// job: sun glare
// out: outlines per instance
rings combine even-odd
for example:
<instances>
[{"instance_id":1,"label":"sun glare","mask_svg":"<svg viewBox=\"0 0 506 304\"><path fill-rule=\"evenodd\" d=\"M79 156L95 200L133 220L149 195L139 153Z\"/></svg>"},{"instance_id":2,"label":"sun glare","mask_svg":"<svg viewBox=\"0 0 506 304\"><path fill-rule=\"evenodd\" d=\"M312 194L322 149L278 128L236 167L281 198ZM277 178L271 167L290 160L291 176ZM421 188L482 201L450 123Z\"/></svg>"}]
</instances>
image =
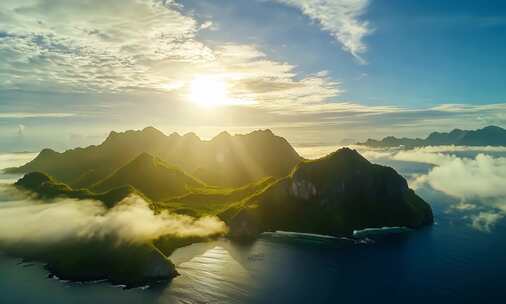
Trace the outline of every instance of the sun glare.
<instances>
[{"instance_id":1,"label":"sun glare","mask_svg":"<svg viewBox=\"0 0 506 304\"><path fill-rule=\"evenodd\" d=\"M206 76L202 76L194 79L191 83L190 93L190 97L191 101L199 105L208 107L212 107L216 106L229 104L230 100L228 96L227 83L222 79L215 77Z\"/></svg>"}]
</instances>

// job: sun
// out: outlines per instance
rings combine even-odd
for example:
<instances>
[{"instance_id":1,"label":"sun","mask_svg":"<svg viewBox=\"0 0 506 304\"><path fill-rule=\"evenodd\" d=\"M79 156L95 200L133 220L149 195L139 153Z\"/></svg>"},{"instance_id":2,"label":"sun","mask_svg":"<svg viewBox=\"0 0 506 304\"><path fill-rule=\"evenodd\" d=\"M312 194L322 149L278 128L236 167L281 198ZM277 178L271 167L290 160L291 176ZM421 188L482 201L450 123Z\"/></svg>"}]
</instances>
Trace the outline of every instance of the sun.
<instances>
[{"instance_id":1,"label":"sun","mask_svg":"<svg viewBox=\"0 0 506 304\"><path fill-rule=\"evenodd\" d=\"M194 103L202 106L209 107L213 107L222 105L226 105L230 103L230 99L228 95L228 90L226 81L217 77L207 76L200 76L193 79L191 83L190 90L190 100Z\"/></svg>"}]
</instances>

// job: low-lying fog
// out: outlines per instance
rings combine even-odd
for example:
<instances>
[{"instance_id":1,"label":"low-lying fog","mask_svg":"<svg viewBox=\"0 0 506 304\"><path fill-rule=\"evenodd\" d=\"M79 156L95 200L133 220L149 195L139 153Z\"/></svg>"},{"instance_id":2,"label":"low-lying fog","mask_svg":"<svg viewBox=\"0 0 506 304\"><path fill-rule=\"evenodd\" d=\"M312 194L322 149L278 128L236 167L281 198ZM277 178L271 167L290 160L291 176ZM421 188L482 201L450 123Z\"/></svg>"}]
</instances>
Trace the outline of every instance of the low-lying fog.
<instances>
[{"instance_id":1,"label":"low-lying fog","mask_svg":"<svg viewBox=\"0 0 506 304\"><path fill-rule=\"evenodd\" d=\"M462 216L469 219L470 225L479 230L486 232L490 232L495 224L506 216L506 147L432 146L410 149L388 148L369 148L361 146L350 146L358 151L371 162L392 166L407 178L411 187L422 194L427 190L440 192L451 198L448 208L449 212L462 212ZM321 147L305 147L296 149L304 157L314 159L325 155L339 148L334 146L325 146ZM425 165L426 169L422 172L410 173L403 172L403 168L416 166L418 164Z\"/></svg>"}]
</instances>

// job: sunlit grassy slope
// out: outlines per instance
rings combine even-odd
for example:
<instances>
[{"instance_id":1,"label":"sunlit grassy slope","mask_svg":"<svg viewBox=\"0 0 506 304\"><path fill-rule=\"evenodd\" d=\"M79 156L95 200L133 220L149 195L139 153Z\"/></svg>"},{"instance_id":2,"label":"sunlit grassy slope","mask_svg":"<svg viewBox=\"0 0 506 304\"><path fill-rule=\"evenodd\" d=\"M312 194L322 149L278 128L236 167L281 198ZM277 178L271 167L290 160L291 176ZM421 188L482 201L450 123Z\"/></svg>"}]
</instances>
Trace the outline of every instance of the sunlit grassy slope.
<instances>
[{"instance_id":1,"label":"sunlit grassy slope","mask_svg":"<svg viewBox=\"0 0 506 304\"><path fill-rule=\"evenodd\" d=\"M225 213L228 209L241 207L249 198L258 194L275 182L275 178L267 177L256 182L237 188L228 188L204 187L191 189L190 193L155 204L159 208L163 210L168 210L177 213L198 217L206 215L220 215Z\"/></svg>"},{"instance_id":2,"label":"sunlit grassy slope","mask_svg":"<svg viewBox=\"0 0 506 304\"><path fill-rule=\"evenodd\" d=\"M74 188L89 188L95 186L103 190L109 186L100 184L117 170L125 166L143 153L147 153L185 172L189 175L209 185L224 187L239 187L268 176L279 178L285 176L302 159L285 139L275 135L269 130L261 130L243 135L231 135L225 132L208 141L202 140L192 133L181 136L175 133L168 136L152 127L148 127L141 131L129 131L122 133L111 132L107 139L100 145L74 149L61 153L48 149L43 150L36 159L21 167L8 169L12 173L43 172Z\"/></svg>"},{"instance_id":3,"label":"sunlit grassy slope","mask_svg":"<svg viewBox=\"0 0 506 304\"><path fill-rule=\"evenodd\" d=\"M69 198L79 200L88 199L97 200L103 202L106 207L113 207L115 204L129 196L134 194L144 198L149 203L149 199L141 192L129 185L124 185L116 188L112 188L102 193L95 193L87 189L81 189L75 190L63 183L58 182L44 173L37 172L33 172L26 175L15 183L16 186L25 190L28 190L34 193L41 199Z\"/></svg>"},{"instance_id":4,"label":"sunlit grassy slope","mask_svg":"<svg viewBox=\"0 0 506 304\"><path fill-rule=\"evenodd\" d=\"M150 206L157 212L165 211L192 216L196 218L208 215L218 216L231 226L231 235L240 236L252 236L265 231L283 230L336 235L350 235L354 230L373 227L394 226L420 227L432 223L432 213L430 207L408 187L406 180L391 168L372 164L355 151L348 149L343 149L317 160L300 162L289 175L280 179L270 177L239 187L223 187L209 186L188 175L177 168L166 164L153 156L146 154L141 155L92 188L92 190L101 190L101 194L88 190L74 190L41 174L28 175L18 183L38 193L43 197L66 196L74 198L94 198L112 205L130 194L137 193L150 199Z\"/></svg>"},{"instance_id":5,"label":"sunlit grassy slope","mask_svg":"<svg viewBox=\"0 0 506 304\"><path fill-rule=\"evenodd\" d=\"M204 183L189 175L178 168L170 165L160 159L146 153L142 153L135 159L116 171L110 176L90 187L93 192L105 192L117 188L129 185L137 189L153 201L160 201L172 197L188 193L193 188L201 188L206 186Z\"/></svg>"},{"instance_id":6,"label":"sunlit grassy slope","mask_svg":"<svg viewBox=\"0 0 506 304\"><path fill-rule=\"evenodd\" d=\"M124 167L92 189L73 189L67 185L56 180L43 173L37 172L30 173L26 175L16 183L17 186L36 193L40 199L68 198L79 199L91 199L101 201L107 206L111 207L132 194L142 197L157 213L165 210L175 213L198 217L209 215L221 216L223 214L227 214L227 210L242 207L247 200L262 192L276 181L273 177L265 177L258 181L236 188L227 188L208 186L191 177L174 167L168 166L150 155L141 155L142 161L140 166L139 159L133 160L134 164ZM161 196L164 200L158 200Z\"/></svg>"}]
</instances>

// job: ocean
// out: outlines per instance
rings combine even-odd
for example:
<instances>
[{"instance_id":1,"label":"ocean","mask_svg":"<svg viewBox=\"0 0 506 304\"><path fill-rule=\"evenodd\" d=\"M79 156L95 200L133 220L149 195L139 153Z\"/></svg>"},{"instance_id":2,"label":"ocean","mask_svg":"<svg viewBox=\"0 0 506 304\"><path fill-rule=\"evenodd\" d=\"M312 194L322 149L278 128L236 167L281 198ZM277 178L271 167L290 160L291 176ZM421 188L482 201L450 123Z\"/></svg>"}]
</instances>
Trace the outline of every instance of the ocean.
<instances>
[{"instance_id":1,"label":"ocean","mask_svg":"<svg viewBox=\"0 0 506 304\"><path fill-rule=\"evenodd\" d=\"M360 240L352 241L317 236L282 233L266 234L250 244L240 244L224 239L189 246L177 250L171 257L181 275L169 283L132 289L113 286L107 282L79 283L66 282L49 278L42 265L37 263L21 263L20 259L0 255L0 303L125 303L389 303L501 303L506 295L506 223L503 219L502 203L506 203L502 190L491 193L486 186L501 180L505 168L501 167L505 154L501 151L487 151L423 151L411 156L399 155L398 151L370 151L364 154L374 161L392 166L405 176L420 195L432 205L436 222L433 226L415 231L396 231L392 233L364 235ZM461 191L467 195L460 196L453 184L446 185L445 181L458 183L461 177L459 164L477 178ZM3 176L2 183L11 182L16 178ZM450 170L450 181L445 174L446 169ZM491 167L487 160L496 165Z\"/></svg>"}]
</instances>

